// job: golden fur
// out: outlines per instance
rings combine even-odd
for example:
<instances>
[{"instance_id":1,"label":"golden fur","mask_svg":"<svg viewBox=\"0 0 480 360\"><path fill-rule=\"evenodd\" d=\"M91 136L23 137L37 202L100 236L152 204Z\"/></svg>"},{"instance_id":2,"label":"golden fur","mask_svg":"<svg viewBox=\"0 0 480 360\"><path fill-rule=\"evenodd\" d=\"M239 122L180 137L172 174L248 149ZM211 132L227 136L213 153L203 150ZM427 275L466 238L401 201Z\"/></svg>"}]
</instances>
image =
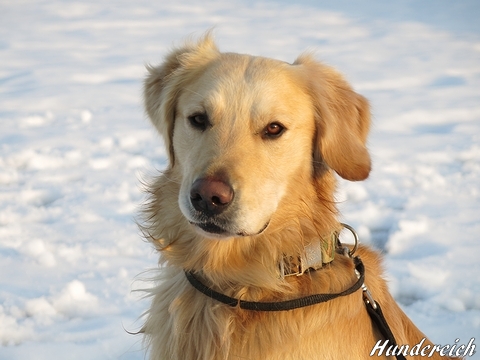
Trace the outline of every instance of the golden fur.
<instances>
[{"instance_id":1,"label":"golden fur","mask_svg":"<svg viewBox=\"0 0 480 360\"><path fill-rule=\"evenodd\" d=\"M298 255L312 239L327 238L340 228L334 201L335 179L333 172L348 180L364 180L370 172L370 158L365 145L370 123L369 105L366 99L353 91L346 81L334 70L303 54L292 64L260 57L219 52L208 33L202 40L173 50L159 67L149 67L144 89L146 111L165 142L169 157L168 168L149 185L150 199L144 210L143 232L160 253L160 268L156 286L150 291L153 298L143 330L150 350L150 358L156 360L204 360L257 359L265 360L350 359L368 359L373 346L381 337L369 318L360 291L325 303L290 311L276 312L258 312L229 307L205 296L188 284L184 270L194 271L209 286L229 296L252 301L271 301L291 299L316 293L341 292L356 281L351 258L337 254L333 262L319 270L297 277L278 277L278 263L284 254ZM366 266L366 284L380 304L399 344L416 345L424 336L405 315L388 292L382 273L380 256L371 249L360 247L358 253ZM193 224L199 220L188 199L192 184L199 178L220 180L230 184L235 193L232 203L218 218L226 232L213 235ZM204 130L193 127L189 119L194 114L208 114L208 125ZM265 128L272 123L279 123L287 129L278 137L265 136Z\"/></svg>"}]
</instances>

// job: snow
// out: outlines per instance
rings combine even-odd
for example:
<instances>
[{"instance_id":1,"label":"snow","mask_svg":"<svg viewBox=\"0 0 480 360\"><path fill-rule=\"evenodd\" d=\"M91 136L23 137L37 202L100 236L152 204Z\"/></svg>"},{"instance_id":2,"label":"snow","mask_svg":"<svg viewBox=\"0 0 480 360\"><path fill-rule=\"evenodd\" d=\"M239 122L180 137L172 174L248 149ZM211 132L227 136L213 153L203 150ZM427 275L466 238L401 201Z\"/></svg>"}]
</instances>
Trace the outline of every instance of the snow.
<instances>
[{"instance_id":1,"label":"snow","mask_svg":"<svg viewBox=\"0 0 480 360\"><path fill-rule=\"evenodd\" d=\"M369 2L361 5L353 1L249 1L183 0L176 2L118 1L114 3L91 1L43 1L21 0L0 5L0 286L0 359L144 359L141 337L128 334L141 328L139 317L149 303L133 290L145 285L135 276L156 265L156 255L142 239L133 219L142 201L141 181L165 166L166 156L159 139L146 119L141 104L141 87L145 63L158 63L169 48L191 34L195 37L213 26L221 50L258 54L292 62L303 50L316 51L317 57L342 71L357 90L371 100L374 122L369 144L375 166L369 180L359 183L342 182L337 195L343 221L357 228L362 242L373 245L385 253L385 264L392 293L415 323L436 343L453 344L458 337L463 344L480 335L480 241L480 85L480 7L476 1Z\"/></svg>"}]
</instances>

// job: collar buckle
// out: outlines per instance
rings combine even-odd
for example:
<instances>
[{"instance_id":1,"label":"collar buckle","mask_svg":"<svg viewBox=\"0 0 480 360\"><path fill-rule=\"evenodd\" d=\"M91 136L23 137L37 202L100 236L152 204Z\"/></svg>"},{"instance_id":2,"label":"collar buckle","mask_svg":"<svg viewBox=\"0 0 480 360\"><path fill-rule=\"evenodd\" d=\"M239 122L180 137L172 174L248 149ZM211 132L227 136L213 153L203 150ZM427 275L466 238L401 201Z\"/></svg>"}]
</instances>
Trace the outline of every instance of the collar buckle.
<instances>
[{"instance_id":1,"label":"collar buckle","mask_svg":"<svg viewBox=\"0 0 480 360\"><path fill-rule=\"evenodd\" d=\"M355 230L347 224L341 223L342 227L348 230L353 236L354 240L354 244L352 249L346 246L342 248L342 245L339 238L340 233L335 232L328 238L323 238L315 239L305 246L303 251L299 256L283 255L283 258L279 262L279 273L281 278L292 276L300 276L307 272L317 270L323 267L323 265L328 264L334 260L335 252L338 251L348 257L353 258L358 246L359 239Z\"/></svg>"},{"instance_id":2,"label":"collar buckle","mask_svg":"<svg viewBox=\"0 0 480 360\"><path fill-rule=\"evenodd\" d=\"M323 267L323 265L330 263L334 258L337 241L337 236L333 233L329 239L316 239L314 240L304 247L304 250L301 255L296 257L292 256L284 255L279 264L280 269L280 274L282 278L290 276L300 276L309 271L314 271Z\"/></svg>"}]
</instances>

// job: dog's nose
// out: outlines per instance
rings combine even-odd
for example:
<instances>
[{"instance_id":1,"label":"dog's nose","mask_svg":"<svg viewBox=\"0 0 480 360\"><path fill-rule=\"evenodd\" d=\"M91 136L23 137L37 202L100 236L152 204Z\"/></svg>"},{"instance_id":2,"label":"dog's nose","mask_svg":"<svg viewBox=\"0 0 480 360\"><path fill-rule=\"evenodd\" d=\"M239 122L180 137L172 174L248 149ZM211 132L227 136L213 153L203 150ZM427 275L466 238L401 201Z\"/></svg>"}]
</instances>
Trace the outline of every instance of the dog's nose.
<instances>
[{"instance_id":1,"label":"dog's nose","mask_svg":"<svg viewBox=\"0 0 480 360\"><path fill-rule=\"evenodd\" d=\"M195 209L202 212L206 215L210 216L218 214L224 211L233 200L234 192L231 186L223 181L212 179L205 178L201 179L197 179L193 184L190 191L190 201Z\"/></svg>"}]
</instances>

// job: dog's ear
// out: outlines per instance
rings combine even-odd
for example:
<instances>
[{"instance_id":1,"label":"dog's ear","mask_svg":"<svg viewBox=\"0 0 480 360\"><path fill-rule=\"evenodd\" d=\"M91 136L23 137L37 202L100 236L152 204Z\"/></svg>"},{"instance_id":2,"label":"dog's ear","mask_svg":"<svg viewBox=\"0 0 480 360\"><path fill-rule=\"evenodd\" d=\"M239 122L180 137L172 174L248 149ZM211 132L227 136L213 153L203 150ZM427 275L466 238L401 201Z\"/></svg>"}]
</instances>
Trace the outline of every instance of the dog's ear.
<instances>
[{"instance_id":1,"label":"dog's ear","mask_svg":"<svg viewBox=\"0 0 480 360\"><path fill-rule=\"evenodd\" d=\"M184 86L203 69L205 65L218 56L219 52L210 33L208 33L196 43L187 43L183 46L172 50L166 57L163 63L157 66L153 66L147 65L148 74L144 82L144 107L151 121L163 138L166 147L168 151L170 167L172 167L175 161L172 141L174 125L176 105L178 97Z\"/></svg>"},{"instance_id":2,"label":"dog's ear","mask_svg":"<svg viewBox=\"0 0 480 360\"><path fill-rule=\"evenodd\" d=\"M318 62L307 54L298 58L294 64L300 66L307 82L308 90L312 98L315 110L316 132L314 143L314 152L313 157L315 174L317 175L325 170L325 164L345 179L354 181L367 179L371 168L371 161L366 145L366 141L370 125L370 113L368 101L362 96L353 91L349 85L337 71Z\"/></svg>"}]
</instances>

